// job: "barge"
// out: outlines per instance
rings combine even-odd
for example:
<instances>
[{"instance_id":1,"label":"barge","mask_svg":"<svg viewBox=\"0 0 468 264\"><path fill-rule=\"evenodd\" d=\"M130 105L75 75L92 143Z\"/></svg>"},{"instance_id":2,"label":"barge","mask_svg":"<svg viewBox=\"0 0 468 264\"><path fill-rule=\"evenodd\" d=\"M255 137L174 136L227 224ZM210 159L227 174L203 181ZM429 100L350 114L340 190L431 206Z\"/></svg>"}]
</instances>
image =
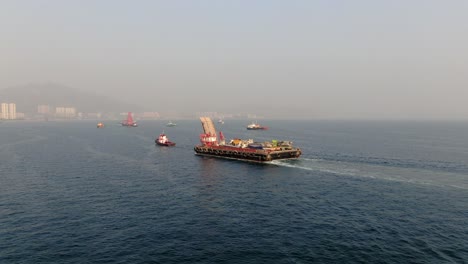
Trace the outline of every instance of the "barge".
<instances>
[{"instance_id":1,"label":"barge","mask_svg":"<svg viewBox=\"0 0 468 264\"><path fill-rule=\"evenodd\" d=\"M222 132L219 132L219 142L218 140L217 133L211 118L207 117L200 117L204 133L199 135L201 144L194 147L195 155L238 160L263 163L281 159L298 159L302 153L301 149L293 146L291 141L279 141L275 140L264 142L254 142L252 139L244 140L237 138L230 140L227 144Z\"/></svg>"}]
</instances>

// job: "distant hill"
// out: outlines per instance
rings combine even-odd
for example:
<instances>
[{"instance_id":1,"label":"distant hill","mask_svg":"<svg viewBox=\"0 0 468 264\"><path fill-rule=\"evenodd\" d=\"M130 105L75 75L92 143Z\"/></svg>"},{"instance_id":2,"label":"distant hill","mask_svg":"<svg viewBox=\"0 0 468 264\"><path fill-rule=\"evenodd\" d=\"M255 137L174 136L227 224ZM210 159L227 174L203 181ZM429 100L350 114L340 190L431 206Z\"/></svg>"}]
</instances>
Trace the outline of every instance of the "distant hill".
<instances>
[{"instance_id":1,"label":"distant hill","mask_svg":"<svg viewBox=\"0 0 468 264\"><path fill-rule=\"evenodd\" d=\"M49 105L52 107L62 106L67 107L75 107L80 112L129 112L140 112L146 110L141 107L125 103L103 96L77 90L63 85L52 83L45 84L32 84L21 86L12 87L0 90L0 102L12 102L16 103L18 112L31 113L37 113L37 106L42 104Z\"/></svg>"}]
</instances>

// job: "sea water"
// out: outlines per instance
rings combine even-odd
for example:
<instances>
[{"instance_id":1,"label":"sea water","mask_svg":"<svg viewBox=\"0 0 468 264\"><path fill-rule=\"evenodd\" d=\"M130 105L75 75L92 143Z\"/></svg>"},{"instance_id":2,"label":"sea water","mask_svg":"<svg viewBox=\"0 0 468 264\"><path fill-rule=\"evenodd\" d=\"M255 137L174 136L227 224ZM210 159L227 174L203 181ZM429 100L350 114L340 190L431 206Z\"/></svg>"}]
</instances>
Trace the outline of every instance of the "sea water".
<instances>
[{"instance_id":1,"label":"sea water","mask_svg":"<svg viewBox=\"0 0 468 264\"><path fill-rule=\"evenodd\" d=\"M193 151L202 130L199 120L178 120L176 127L167 128L165 121L139 121L139 127L124 127L109 121L103 129L96 129L96 122L3 122L0 126L0 263L364 263L468 263L468 124L463 122L357 121L293 121L261 120L270 129L259 131L245 130L249 120L226 120L225 124L215 124L227 138L253 139L257 141L290 140L304 153L298 160L276 161L266 165L196 156ZM154 140L163 130L176 147L155 146Z\"/></svg>"}]
</instances>

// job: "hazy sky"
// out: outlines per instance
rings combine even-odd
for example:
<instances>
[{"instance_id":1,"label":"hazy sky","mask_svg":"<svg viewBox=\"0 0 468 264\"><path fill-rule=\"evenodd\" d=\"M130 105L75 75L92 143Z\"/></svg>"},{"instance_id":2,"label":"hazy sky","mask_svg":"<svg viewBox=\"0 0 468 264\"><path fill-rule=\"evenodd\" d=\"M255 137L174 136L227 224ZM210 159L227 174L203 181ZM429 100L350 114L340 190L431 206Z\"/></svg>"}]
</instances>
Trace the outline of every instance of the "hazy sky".
<instances>
[{"instance_id":1,"label":"hazy sky","mask_svg":"<svg viewBox=\"0 0 468 264\"><path fill-rule=\"evenodd\" d=\"M246 0L226 1L214 0L126 1L0 0L0 89L30 83L56 82L79 89L108 95L126 102L146 105L157 111L188 112L192 111L249 112L284 117L338 118L468 118L468 0L396 0L386 1L370 0L264 1Z\"/></svg>"}]
</instances>

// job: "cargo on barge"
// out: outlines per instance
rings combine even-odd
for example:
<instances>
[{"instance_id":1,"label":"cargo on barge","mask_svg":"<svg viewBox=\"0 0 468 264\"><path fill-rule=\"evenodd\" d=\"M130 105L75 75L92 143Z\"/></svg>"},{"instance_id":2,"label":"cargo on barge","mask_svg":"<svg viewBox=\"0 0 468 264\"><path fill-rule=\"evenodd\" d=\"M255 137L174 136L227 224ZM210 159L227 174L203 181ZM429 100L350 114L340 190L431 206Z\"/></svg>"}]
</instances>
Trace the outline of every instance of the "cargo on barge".
<instances>
[{"instance_id":1,"label":"cargo on barge","mask_svg":"<svg viewBox=\"0 0 468 264\"><path fill-rule=\"evenodd\" d=\"M267 162L282 159L297 159L302 153L300 148L293 147L292 142L288 141L279 141L275 140L264 142L254 142L252 139L244 140L236 138L227 143L222 132L219 132L219 142L218 140L217 133L211 118L207 117L200 117L204 133L199 135L201 144L194 147L195 154L197 155L213 157L248 161L255 162Z\"/></svg>"}]
</instances>

